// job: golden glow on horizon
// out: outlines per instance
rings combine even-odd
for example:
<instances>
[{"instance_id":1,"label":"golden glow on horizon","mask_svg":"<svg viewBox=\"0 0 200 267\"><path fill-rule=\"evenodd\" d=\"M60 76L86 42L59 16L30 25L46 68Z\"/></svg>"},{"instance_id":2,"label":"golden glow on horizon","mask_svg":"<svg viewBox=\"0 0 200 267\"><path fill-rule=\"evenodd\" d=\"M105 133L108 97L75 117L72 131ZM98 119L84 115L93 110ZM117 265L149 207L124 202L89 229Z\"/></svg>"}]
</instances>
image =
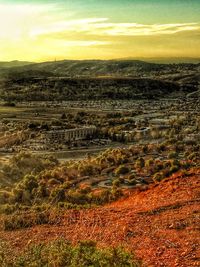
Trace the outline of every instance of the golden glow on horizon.
<instances>
[{"instance_id":1,"label":"golden glow on horizon","mask_svg":"<svg viewBox=\"0 0 200 267\"><path fill-rule=\"evenodd\" d=\"M142 24L134 22L124 23L113 22L108 18L94 18L72 19L70 11L66 20L66 14L60 12L58 7L53 4L0 4L0 61L7 61L16 59L20 60L39 61L58 59L92 59L96 58L103 59L129 57L163 57L168 56L199 57L200 53L196 50L200 43L199 37L200 31L200 24L195 22L188 23L150 24Z\"/></svg>"}]
</instances>

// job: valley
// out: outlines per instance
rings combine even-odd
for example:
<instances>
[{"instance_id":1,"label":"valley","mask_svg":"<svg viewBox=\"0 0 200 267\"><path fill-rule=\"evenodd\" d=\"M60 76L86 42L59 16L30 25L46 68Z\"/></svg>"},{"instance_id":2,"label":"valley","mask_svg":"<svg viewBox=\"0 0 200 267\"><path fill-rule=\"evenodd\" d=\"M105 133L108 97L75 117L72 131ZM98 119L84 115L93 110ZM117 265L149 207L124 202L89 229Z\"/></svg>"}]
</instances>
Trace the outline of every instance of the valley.
<instances>
[{"instance_id":1,"label":"valley","mask_svg":"<svg viewBox=\"0 0 200 267\"><path fill-rule=\"evenodd\" d=\"M137 61L64 61L13 66L2 68L0 80L0 217L1 224L0 231L0 254L7 255L3 247L13 251L12 257L5 256L1 262L7 264L20 255L19 248L31 261L35 256L31 246L51 246L57 248L68 246L69 251L75 243L77 250L84 248L93 253L108 253L100 250L105 247L116 247L121 244L129 255L127 259L135 254L134 264L126 266L198 266L199 257L197 250L199 241L197 234L200 155L200 111L199 84L199 64L156 64ZM79 240L86 240L90 243L81 244ZM126 252L118 252L120 256ZM42 253L38 261L42 260Z\"/></svg>"}]
</instances>

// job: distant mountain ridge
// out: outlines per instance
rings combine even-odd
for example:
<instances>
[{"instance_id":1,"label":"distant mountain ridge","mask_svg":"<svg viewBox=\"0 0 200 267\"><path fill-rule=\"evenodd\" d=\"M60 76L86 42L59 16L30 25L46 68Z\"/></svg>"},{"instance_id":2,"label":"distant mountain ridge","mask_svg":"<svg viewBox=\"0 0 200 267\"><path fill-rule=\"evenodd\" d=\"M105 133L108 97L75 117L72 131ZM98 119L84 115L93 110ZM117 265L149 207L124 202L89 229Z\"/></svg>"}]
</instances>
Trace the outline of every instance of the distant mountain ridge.
<instances>
[{"instance_id":1,"label":"distant mountain ridge","mask_svg":"<svg viewBox=\"0 0 200 267\"><path fill-rule=\"evenodd\" d=\"M165 64L180 64L184 63L188 64L196 64L200 63L200 58L188 57L140 57L126 57L124 58L119 58L107 60L93 59L77 60L65 59L57 61L52 61L36 62L22 61L18 60L6 61L0 61L0 68L9 68L23 66L33 64L40 64L56 62L78 62L82 61L89 62L89 61L96 62L100 62L123 61L143 62L146 63Z\"/></svg>"},{"instance_id":2,"label":"distant mountain ridge","mask_svg":"<svg viewBox=\"0 0 200 267\"><path fill-rule=\"evenodd\" d=\"M23 63L22 65L18 64L13 67L1 68L1 74L23 73L28 72L40 72L41 75L42 72L49 73L49 75L63 77L97 77L101 76L122 77L138 77L145 76L149 77L149 74L163 72L168 72L172 71L176 72L181 69L197 69L199 64L186 63L174 64L175 65L168 64L154 63L137 60L130 60L71 60L51 61L39 63Z\"/></svg>"}]
</instances>

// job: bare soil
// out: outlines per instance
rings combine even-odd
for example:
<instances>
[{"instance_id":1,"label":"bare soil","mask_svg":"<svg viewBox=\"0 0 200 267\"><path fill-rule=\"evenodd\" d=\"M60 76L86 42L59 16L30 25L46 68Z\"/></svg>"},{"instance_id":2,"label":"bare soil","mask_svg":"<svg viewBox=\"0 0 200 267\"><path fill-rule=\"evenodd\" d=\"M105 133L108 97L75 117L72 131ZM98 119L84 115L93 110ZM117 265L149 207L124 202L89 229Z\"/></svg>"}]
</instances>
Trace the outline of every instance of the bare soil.
<instances>
[{"instance_id":1,"label":"bare soil","mask_svg":"<svg viewBox=\"0 0 200 267\"><path fill-rule=\"evenodd\" d=\"M200 180L200 169L191 171L189 175L176 174L156 185L152 185L148 190L142 192L136 191L129 191L129 196L116 202L104 206L100 208L79 211L75 210L65 211L60 219L57 225L48 225L36 226L31 228L13 231L0 231L0 238L10 242L13 248L20 251L30 243L47 242L54 239L61 238L65 238L75 243L80 240L93 240L97 242L98 246L117 246L122 245L135 254L137 258L142 259L144 266L160 266L171 267L175 266L182 267L200 266Z\"/></svg>"}]
</instances>

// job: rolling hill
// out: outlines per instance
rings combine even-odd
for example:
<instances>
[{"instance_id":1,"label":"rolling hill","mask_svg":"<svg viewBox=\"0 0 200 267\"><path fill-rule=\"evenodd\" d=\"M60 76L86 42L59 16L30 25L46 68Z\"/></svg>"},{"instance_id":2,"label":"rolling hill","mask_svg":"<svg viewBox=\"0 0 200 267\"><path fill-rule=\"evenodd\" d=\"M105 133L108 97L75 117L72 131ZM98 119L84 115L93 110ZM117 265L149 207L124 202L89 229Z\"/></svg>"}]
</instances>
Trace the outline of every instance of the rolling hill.
<instances>
[{"instance_id":1,"label":"rolling hill","mask_svg":"<svg viewBox=\"0 0 200 267\"><path fill-rule=\"evenodd\" d=\"M8 62L4 61L1 61L0 64L0 70L5 69L7 69L15 67L19 67L28 65L32 64L32 62L22 61L15 60L13 61Z\"/></svg>"}]
</instances>

